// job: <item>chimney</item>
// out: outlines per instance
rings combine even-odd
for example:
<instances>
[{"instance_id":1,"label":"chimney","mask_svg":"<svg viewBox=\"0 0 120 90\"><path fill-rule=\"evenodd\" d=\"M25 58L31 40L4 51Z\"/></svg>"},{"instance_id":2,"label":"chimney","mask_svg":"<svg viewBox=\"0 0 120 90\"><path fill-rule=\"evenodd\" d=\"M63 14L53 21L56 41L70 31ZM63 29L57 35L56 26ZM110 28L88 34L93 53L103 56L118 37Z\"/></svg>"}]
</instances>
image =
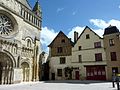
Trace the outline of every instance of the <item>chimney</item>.
<instances>
[{"instance_id":1,"label":"chimney","mask_svg":"<svg viewBox=\"0 0 120 90\"><path fill-rule=\"evenodd\" d=\"M71 41L71 38L68 39Z\"/></svg>"},{"instance_id":2,"label":"chimney","mask_svg":"<svg viewBox=\"0 0 120 90\"><path fill-rule=\"evenodd\" d=\"M78 32L75 31L74 34L74 43L77 41L78 37Z\"/></svg>"}]
</instances>

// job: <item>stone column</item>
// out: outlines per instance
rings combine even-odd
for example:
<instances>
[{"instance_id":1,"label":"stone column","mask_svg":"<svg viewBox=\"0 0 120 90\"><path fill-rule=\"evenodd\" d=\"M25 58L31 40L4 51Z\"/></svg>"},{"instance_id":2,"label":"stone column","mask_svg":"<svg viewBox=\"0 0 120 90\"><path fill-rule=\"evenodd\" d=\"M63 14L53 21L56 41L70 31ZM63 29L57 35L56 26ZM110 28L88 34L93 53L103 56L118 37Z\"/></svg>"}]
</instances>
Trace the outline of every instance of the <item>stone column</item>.
<instances>
[{"instance_id":1,"label":"stone column","mask_svg":"<svg viewBox=\"0 0 120 90\"><path fill-rule=\"evenodd\" d=\"M23 68L23 83L25 80L25 68Z\"/></svg>"},{"instance_id":2,"label":"stone column","mask_svg":"<svg viewBox=\"0 0 120 90\"><path fill-rule=\"evenodd\" d=\"M10 66L9 68L8 77L9 81L8 84L11 84L11 73L12 71Z\"/></svg>"},{"instance_id":3,"label":"stone column","mask_svg":"<svg viewBox=\"0 0 120 90\"><path fill-rule=\"evenodd\" d=\"M13 78L14 80L14 71L12 67L11 70L11 83L14 83Z\"/></svg>"},{"instance_id":4,"label":"stone column","mask_svg":"<svg viewBox=\"0 0 120 90\"><path fill-rule=\"evenodd\" d=\"M4 70L3 72L4 66L2 70L2 75L1 84L3 84L4 78Z\"/></svg>"}]
</instances>

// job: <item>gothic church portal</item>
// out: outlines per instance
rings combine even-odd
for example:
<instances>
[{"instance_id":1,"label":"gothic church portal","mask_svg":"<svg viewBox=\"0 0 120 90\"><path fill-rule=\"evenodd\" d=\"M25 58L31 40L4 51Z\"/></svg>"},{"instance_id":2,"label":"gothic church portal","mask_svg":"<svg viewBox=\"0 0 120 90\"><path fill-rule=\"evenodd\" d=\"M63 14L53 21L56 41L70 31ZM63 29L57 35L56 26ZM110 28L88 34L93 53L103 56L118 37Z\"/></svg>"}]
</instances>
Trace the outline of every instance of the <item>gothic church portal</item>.
<instances>
[{"instance_id":1,"label":"gothic church portal","mask_svg":"<svg viewBox=\"0 0 120 90\"><path fill-rule=\"evenodd\" d=\"M27 0L0 0L0 84L7 84L16 83L24 81L35 81L39 80L39 57L41 50L40 43L40 39L41 25L42 21L41 10L38 0L37 0L35 5L33 9L30 6Z\"/></svg>"}]
</instances>

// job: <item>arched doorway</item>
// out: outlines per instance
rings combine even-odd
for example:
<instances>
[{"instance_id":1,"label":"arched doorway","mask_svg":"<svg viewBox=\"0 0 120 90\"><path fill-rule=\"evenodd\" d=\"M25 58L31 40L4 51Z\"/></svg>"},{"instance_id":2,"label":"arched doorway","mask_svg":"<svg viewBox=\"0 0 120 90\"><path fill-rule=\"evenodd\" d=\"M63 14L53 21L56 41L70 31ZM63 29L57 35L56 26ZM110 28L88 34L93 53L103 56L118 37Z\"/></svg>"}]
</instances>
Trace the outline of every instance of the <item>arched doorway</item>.
<instances>
[{"instance_id":1,"label":"arched doorway","mask_svg":"<svg viewBox=\"0 0 120 90\"><path fill-rule=\"evenodd\" d=\"M23 70L23 81L25 81L25 82L29 81L29 64L27 62L23 62L21 65L21 66Z\"/></svg>"},{"instance_id":2,"label":"arched doorway","mask_svg":"<svg viewBox=\"0 0 120 90\"><path fill-rule=\"evenodd\" d=\"M11 84L13 80L13 64L12 60L6 53L0 52L0 84Z\"/></svg>"}]
</instances>

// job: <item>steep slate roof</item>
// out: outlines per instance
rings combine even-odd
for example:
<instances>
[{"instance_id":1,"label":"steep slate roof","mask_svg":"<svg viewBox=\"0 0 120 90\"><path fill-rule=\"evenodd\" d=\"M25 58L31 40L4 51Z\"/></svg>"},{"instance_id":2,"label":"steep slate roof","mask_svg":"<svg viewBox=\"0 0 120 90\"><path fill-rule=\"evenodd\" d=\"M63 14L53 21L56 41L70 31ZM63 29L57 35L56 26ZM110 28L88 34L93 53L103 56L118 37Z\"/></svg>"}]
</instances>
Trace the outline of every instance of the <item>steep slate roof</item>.
<instances>
[{"instance_id":1,"label":"steep slate roof","mask_svg":"<svg viewBox=\"0 0 120 90\"><path fill-rule=\"evenodd\" d=\"M29 5L28 0L17 0L28 8L31 9L30 4Z\"/></svg>"},{"instance_id":2,"label":"steep slate roof","mask_svg":"<svg viewBox=\"0 0 120 90\"><path fill-rule=\"evenodd\" d=\"M48 46L49 47L51 47L57 37L61 34L63 34L70 42L71 46L74 46L74 43L70 40L72 39L69 39L61 30L56 37L54 39Z\"/></svg>"},{"instance_id":3,"label":"steep slate roof","mask_svg":"<svg viewBox=\"0 0 120 90\"><path fill-rule=\"evenodd\" d=\"M109 27L105 28L104 32L104 36L105 35L116 33L119 33L119 31L116 26L112 26L110 25Z\"/></svg>"},{"instance_id":4,"label":"steep slate roof","mask_svg":"<svg viewBox=\"0 0 120 90\"><path fill-rule=\"evenodd\" d=\"M77 42L80 38L84 32L87 28L91 31L97 36L101 39L104 39L101 37L91 29L87 26L85 28L80 35L77 40L75 44L77 43Z\"/></svg>"}]
</instances>

